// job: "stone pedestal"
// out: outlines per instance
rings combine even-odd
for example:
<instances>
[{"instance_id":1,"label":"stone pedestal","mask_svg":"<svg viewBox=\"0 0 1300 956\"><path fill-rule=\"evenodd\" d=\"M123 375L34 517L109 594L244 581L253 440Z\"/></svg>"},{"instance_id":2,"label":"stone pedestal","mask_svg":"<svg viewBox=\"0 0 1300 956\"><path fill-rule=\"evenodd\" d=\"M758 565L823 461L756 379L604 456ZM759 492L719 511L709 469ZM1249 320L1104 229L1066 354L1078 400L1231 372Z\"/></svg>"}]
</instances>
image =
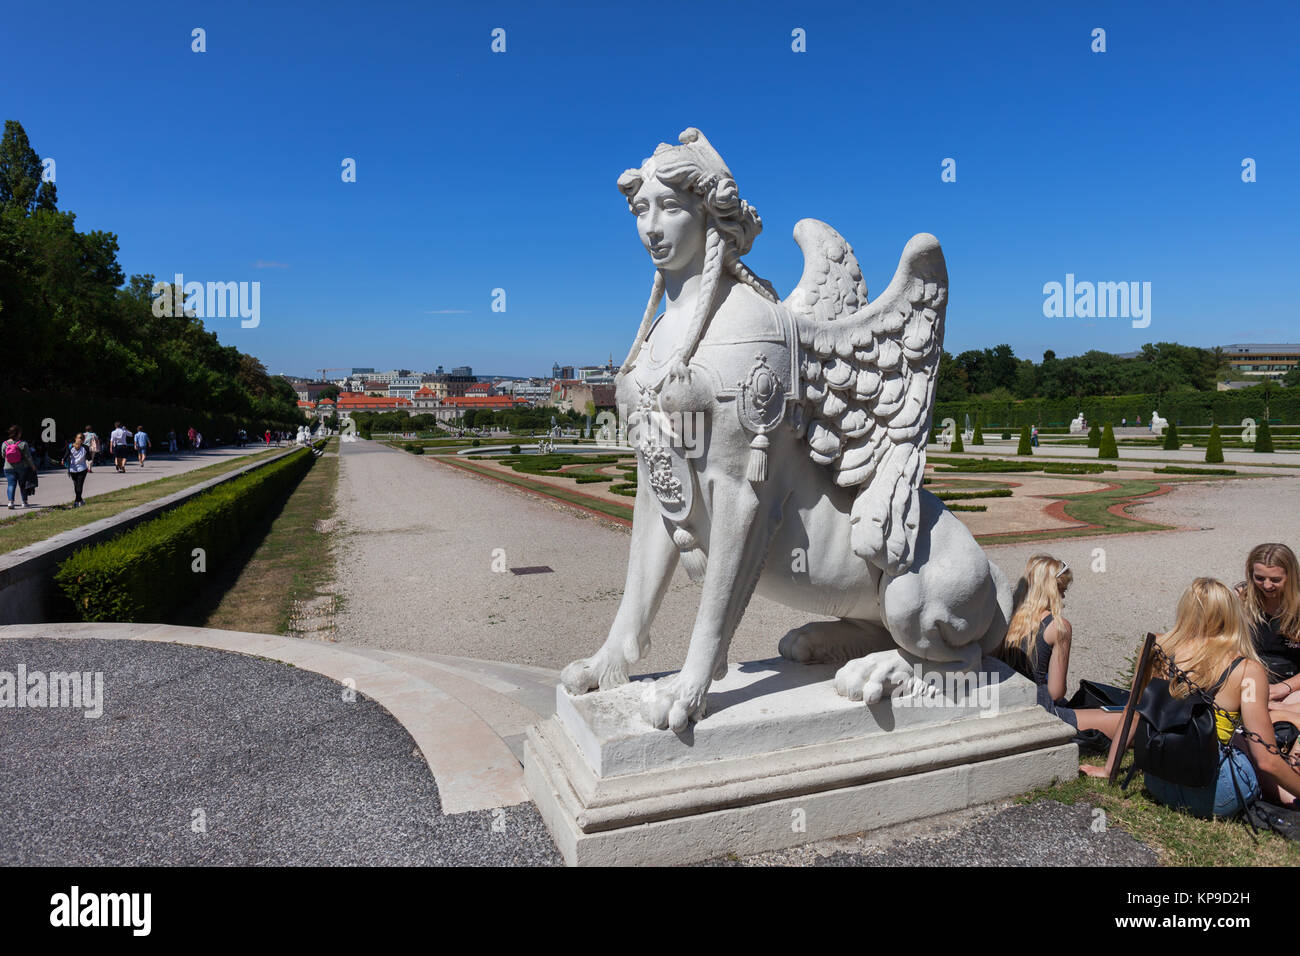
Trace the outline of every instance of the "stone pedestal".
<instances>
[{"instance_id":1,"label":"stone pedestal","mask_svg":"<svg viewBox=\"0 0 1300 956\"><path fill-rule=\"evenodd\" d=\"M529 730L524 761L526 784L568 865L674 865L731 853L742 855L848 835L1004 798L1076 776L1078 760L1071 727L1037 707L1034 684L990 658L975 675L937 669L925 672L933 694L890 698L869 706L837 696L832 683L836 667L775 660L733 664L725 678L711 686L708 717L681 734L653 729L639 714L646 680L575 698L558 686L556 716Z\"/></svg>"}]
</instances>

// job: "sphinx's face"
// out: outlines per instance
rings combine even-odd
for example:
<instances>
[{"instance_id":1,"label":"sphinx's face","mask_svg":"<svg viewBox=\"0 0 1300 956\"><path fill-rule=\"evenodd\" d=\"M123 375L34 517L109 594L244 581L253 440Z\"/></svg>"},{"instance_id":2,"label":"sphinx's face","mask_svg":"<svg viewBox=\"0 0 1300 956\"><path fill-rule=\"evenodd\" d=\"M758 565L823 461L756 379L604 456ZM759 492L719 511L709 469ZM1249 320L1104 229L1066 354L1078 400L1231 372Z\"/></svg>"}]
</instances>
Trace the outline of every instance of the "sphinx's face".
<instances>
[{"instance_id":1,"label":"sphinx's face","mask_svg":"<svg viewBox=\"0 0 1300 956\"><path fill-rule=\"evenodd\" d=\"M636 214L638 234L656 266L670 272L698 268L702 265L707 227L703 201L692 193L681 192L661 182L652 174L647 177L632 199L632 211Z\"/></svg>"}]
</instances>

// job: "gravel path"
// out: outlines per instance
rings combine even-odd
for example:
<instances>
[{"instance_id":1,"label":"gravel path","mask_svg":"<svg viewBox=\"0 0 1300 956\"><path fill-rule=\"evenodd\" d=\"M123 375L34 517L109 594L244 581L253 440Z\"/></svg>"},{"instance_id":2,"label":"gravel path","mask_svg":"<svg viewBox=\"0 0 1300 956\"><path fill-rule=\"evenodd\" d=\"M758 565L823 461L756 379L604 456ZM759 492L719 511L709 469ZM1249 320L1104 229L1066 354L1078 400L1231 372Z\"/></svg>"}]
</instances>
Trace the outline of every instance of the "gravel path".
<instances>
[{"instance_id":1,"label":"gravel path","mask_svg":"<svg viewBox=\"0 0 1300 956\"><path fill-rule=\"evenodd\" d=\"M630 539L627 531L437 463L366 441L343 445L339 513L346 529L340 562L345 606L340 622L339 640L388 648L420 650L557 668L594 650L605 637L621 596ZM1243 577L1246 551L1259 541L1282 540L1300 547L1300 517L1291 505L1300 493L1300 476L1189 484L1132 509L1137 517L1196 530L1079 538L986 547L990 556L1014 582L1030 555L1044 550L1068 561L1076 577L1065 608L1075 630L1070 679L1112 680L1127 670L1127 659L1146 631L1168 628L1178 596L1196 575L1212 575L1234 584ZM700 593L679 568L653 629L654 648L639 672L677 670L684 657ZM809 616L755 596L733 641L732 660L772 657L785 630L805 623ZM517 576L492 572L493 551L500 548L509 567L547 565L554 573Z\"/></svg>"},{"instance_id":2,"label":"gravel path","mask_svg":"<svg viewBox=\"0 0 1300 956\"><path fill-rule=\"evenodd\" d=\"M1158 866L1157 853L1125 832L1105 825L1105 817L1086 802L1069 806L1048 800L1025 805L987 805L880 830L858 838L846 838L737 859L715 859L705 865L738 866L925 867L1028 866L1051 867L1076 866Z\"/></svg>"},{"instance_id":3,"label":"gravel path","mask_svg":"<svg viewBox=\"0 0 1300 956\"><path fill-rule=\"evenodd\" d=\"M604 640L617 609L625 579L630 532L449 466L370 442L341 444L338 515L342 532L337 550L343 608L337 620L339 642L511 662L557 669L596 650ZM678 669L684 658L700 592L679 567L653 628L651 655L637 666L640 673ZM780 636L808 620L808 615L755 597L733 642L733 660L774 657ZM493 571L494 557L502 557L507 567L550 566L555 573L518 575Z\"/></svg>"},{"instance_id":4,"label":"gravel path","mask_svg":"<svg viewBox=\"0 0 1300 956\"><path fill-rule=\"evenodd\" d=\"M77 670L103 674L103 715L89 720L75 708L0 708L0 865L557 865L560 860L533 804L443 817L434 780L408 733L385 709L362 695L344 702L338 684L318 674L248 656L170 643L64 639L16 639L0 642L0 670L10 674Z\"/></svg>"}]
</instances>

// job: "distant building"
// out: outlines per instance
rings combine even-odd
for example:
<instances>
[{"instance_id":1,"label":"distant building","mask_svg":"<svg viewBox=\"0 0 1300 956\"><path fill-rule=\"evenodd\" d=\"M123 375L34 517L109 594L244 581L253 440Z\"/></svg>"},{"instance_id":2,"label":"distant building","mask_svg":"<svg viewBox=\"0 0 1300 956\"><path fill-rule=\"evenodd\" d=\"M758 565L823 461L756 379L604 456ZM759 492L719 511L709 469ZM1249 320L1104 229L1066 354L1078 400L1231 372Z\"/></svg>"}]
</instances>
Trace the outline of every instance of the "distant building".
<instances>
[{"instance_id":1,"label":"distant building","mask_svg":"<svg viewBox=\"0 0 1300 956\"><path fill-rule=\"evenodd\" d=\"M388 396L394 398L412 399L415 392L422 386L420 375L408 374L400 375L392 379L388 386Z\"/></svg>"},{"instance_id":2,"label":"distant building","mask_svg":"<svg viewBox=\"0 0 1300 956\"><path fill-rule=\"evenodd\" d=\"M336 388L335 384L324 382L295 382L294 387L300 401L315 403L319 396L324 390L329 389Z\"/></svg>"},{"instance_id":3,"label":"distant building","mask_svg":"<svg viewBox=\"0 0 1300 956\"><path fill-rule=\"evenodd\" d=\"M1233 371L1251 379L1280 379L1300 361L1300 344L1232 344L1221 347L1224 358Z\"/></svg>"}]
</instances>

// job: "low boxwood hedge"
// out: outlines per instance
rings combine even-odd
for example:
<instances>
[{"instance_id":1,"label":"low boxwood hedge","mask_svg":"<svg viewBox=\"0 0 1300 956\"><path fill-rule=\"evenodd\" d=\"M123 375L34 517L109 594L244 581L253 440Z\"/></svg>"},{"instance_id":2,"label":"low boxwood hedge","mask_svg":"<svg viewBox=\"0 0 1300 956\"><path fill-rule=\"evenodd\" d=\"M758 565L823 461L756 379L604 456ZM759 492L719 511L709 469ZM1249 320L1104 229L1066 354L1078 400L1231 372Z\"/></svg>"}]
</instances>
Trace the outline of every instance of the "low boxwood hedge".
<instances>
[{"instance_id":1,"label":"low boxwood hedge","mask_svg":"<svg viewBox=\"0 0 1300 956\"><path fill-rule=\"evenodd\" d=\"M312 451L304 447L279 460L213 488L157 518L140 524L115 538L77 550L57 567L54 576L57 586L68 599L81 621L164 622L169 612L195 596L219 566L245 543L249 532L265 520L267 510L294 488L315 461ZM194 570L196 548L202 548L206 574Z\"/></svg>"}]
</instances>

